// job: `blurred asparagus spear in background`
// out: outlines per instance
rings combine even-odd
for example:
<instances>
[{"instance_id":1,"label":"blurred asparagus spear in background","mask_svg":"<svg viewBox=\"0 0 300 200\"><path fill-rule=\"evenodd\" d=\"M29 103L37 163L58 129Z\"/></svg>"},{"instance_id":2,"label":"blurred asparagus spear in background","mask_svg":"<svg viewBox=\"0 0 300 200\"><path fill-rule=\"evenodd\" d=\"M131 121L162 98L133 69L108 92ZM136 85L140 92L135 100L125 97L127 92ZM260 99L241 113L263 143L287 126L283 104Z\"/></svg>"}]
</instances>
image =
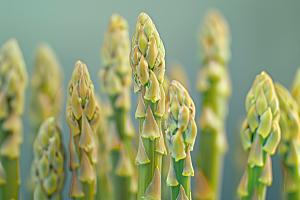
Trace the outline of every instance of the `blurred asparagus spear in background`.
<instances>
[{"instance_id":1,"label":"blurred asparagus spear in background","mask_svg":"<svg viewBox=\"0 0 300 200\"><path fill-rule=\"evenodd\" d=\"M124 18L117 14L113 14L110 19L110 23L107 31L102 49L102 54L105 68L100 70L99 75L103 93L109 97L114 111L113 120L115 121L119 137L121 142L120 149L116 149L112 153L114 175L113 176L114 193L116 199L136 199L137 187L135 176L133 149L134 148L132 140L136 134L130 118L131 101L130 94L130 87L132 86L131 71L129 61L130 43L128 29L128 23Z\"/></svg>"},{"instance_id":2,"label":"blurred asparagus spear in background","mask_svg":"<svg viewBox=\"0 0 300 200\"><path fill-rule=\"evenodd\" d=\"M241 132L241 140L244 148L248 153L247 165L244 173L237 190L238 195L244 200L251 199L257 199L264 200L266 196L267 186L271 186L273 180L271 155L274 155L281 138L281 133L279 125L280 111L278 99L276 95L272 79L264 71L261 74L257 75L251 88L246 96L245 105L247 113L247 117L244 121Z\"/></svg>"},{"instance_id":3,"label":"blurred asparagus spear in background","mask_svg":"<svg viewBox=\"0 0 300 200\"><path fill-rule=\"evenodd\" d=\"M290 93L285 87L278 83L275 83L275 90L279 101L280 111L280 119L279 123L282 135L280 143L278 148L278 152L281 158L282 162L282 167L284 176L283 179L283 186L284 196L286 200L296 200L300 199L300 123L298 113L298 105L292 97Z\"/></svg>"},{"instance_id":4,"label":"blurred asparagus spear in background","mask_svg":"<svg viewBox=\"0 0 300 200\"><path fill-rule=\"evenodd\" d=\"M94 94L94 86L90 78L86 65L80 61L77 61L70 81L68 87L68 100L66 113L66 117L70 130L69 155L69 168L73 173L70 191L70 197L72 198L86 200L94 200L97 188L97 177L95 169L95 165L98 160L96 140L97 136L96 129L97 131L100 121L100 110L98 105L96 102Z\"/></svg>"},{"instance_id":5,"label":"blurred asparagus spear in background","mask_svg":"<svg viewBox=\"0 0 300 200\"><path fill-rule=\"evenodd\" d=\"M62 108L63 94L61 89L62 85L62 75L63 77L61 66L53 49L47 44L40 44L37 49L35 59L31 81L30 111L31 133L27 137L27 142L32 145L38 132L40 126L42 122L46 119L50 117L55 117L57 121L60 114ZM35 183L29 173L29 177L26 182L26 187L32 195L35 187ZM35 166L31 166L32 170ZM31 157L28 159L32 159Z\"/></svg>"},{"instance_id":6,"label":"blurred asparagus spear in background","mask_svg":"<svg viewBox=\"0 0 300 200\"><path fill-rule=\"evenodd\" d=\"M20 150L20 146L23 141L23 126L21 118L24 112L25 98L25 92L28 82L28 76L24 59L18 43L15 39L11 39L2 45L0 56L0 134L0 195L1 199L18 200L18 190L21 182L19 164Z\"/></svg>"},{"instance_id":7,"label":"blurred asparagus spear in background","mask_svg":"<svg viewBox=\"0 0 300 200\"><path fill-rule=\"evenodd\" d=\"M33 163L34 168L32 176L35 181L36 185L33 198L35 200L44 200L61 199L61 190L63 186L65 177L64 169L65 153L62 144L62 139L61 132L56 122L54 117L50 117L44 121L41 125L38 133L34 142L33 149L34 156Z\"/></svg>"},{"instance_id":8,"label":"blurred asparagus spear in background","mask_svg":"<svg viewBox=\"0 0 300 200\"><path fill-rule=\"evenodd\" d=\"M182 86L184 86L188 91L190 88L190 83L189 79L188 74L185 68L180 62L176 61L176 62L171 63L171 65L166 68L173 69L168 71L170 79L171 80L176 80L182 84Z\"/></svg>"},{"instance_id":9,"label":"blurred asparagus spear in background","mask_svg":"<svg viewBox=\"0 0 300 200\"><path fill-rule=\"evenodd\" d=\"M138 18L134 34L133 33L130 56L130 63L132 68L134 83L134 90L136 94L139 90L139 102L136 110L135 117L140 119L139 130L139 143L138 152L135 160L135 164L139 165L138 178L138 194L137 199L161 199L161 177L162 155L166 154L166 149L161 128L161 121L165 112L165 94L163 87L165 68L165 52L163 44L153 22L147 14L141 13Z\"/></svg>"},{"instance_id":10,"label":"blurred asparagus spear in background","mask_svg":"<svg viewBox=\"0 0 300 200\"><path fill-rule=\"evenodd\" d=\"M207 14L199 37L202 51L202 63L203 67L200 72L198 78L197 88L201 93L203 101L202 111L199 124L201 132L199 145L198 149L199 153L197 160L196 182L195 199L212 199L216 200L220 198L221 192L221 186L223 170L223 158L228 148L226 133L226 119L228 112L228 102L231 95L231 82L227 64L231 57L230 46L230 35L227 23L222 15L216 11L212 11Z\"/></svg>"},{"instance_id":11,"label":"blurred asparagus spear in background","mask_svg":"<svg viewBox=\"0 0 300 200\"><path fill-rule=\"evenodd\" d=\"M174 200L192 199L191 194L191 183L190 176L194 176L194 171L193 167L190 153L193 149L197 134L197 127L195 121L194 122L195 112L196 112L194 103L187 91L178 81L173 80L170 85L168 99L167 107L166 116L167 129L166 134L169 151L171 159L169 171L167 180L167 184L171 187L171 199Z\"/></svg>"},{"instance_id":12,"label":"blurred asparagus spear in background","mask_svg":"<svg viewBox=\"0 0 300 200\"><path fill-rule=\"evenodd\" d=\"M55 116L57 120L60 113L63 101L63 94L61 89L62 85L62 79L63 75L61 66L54 51L49 45L45 44L40 44L36 52L34 65L33 72L31 80L31 86L30 109L30 117L33 128L32 134L28 137L32 138L29 143L34 140L40 126L43 121L48 118Z\"/></svg>"},{"instance_id":13,"label":"blurred asparagus spear in background","mask_svg":"<svg viewBox=\"0 0 300 200\"><path fill-rule=\"evenodd\" d=\"M96 140L98 144L98 163L96 168L97 174L97 190L96 199L102 200L100 199L112 200L113 198L113 190L111 182L111 178L109 175L111 171L112 166L111 165L110 155L107 150L109 145L108 142L109 142L108 137L110 133L109 126L109 121L112 116L111 115L112 113L108 107L106 103L101 101L99 96L96 95L96 99L100 107L101 114L100 117L100 122L99 126L97 130L97 134L98 140Z\"/></svg>"}]
</instances>

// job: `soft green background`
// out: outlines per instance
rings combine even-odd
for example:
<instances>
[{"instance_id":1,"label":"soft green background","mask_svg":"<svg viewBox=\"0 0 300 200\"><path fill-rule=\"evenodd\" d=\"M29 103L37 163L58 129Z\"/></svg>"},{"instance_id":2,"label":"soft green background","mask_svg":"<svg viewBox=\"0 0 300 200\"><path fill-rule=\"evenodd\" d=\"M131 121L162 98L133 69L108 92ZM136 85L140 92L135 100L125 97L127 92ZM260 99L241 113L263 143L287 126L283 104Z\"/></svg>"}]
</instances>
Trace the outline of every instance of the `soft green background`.
<instances>
[{"instance_id":1,"label":"soft green background","mask_svg":"<svg viewBox=\"0 0 300 200\"><path fill-rule=\"evenodd\" d=\"M199 65L199 48L196 33L206 11L210 8L217 8L225 15L229 22L233 40L232 47L233 57L229 65L233 84L233 93L230 103L230 113L228 119L227 131L230 149L226 156L222 193L222 200L236 199L235 191L241 175L238 169L234 167L238 150L242 154L242 149L236 149L240 142L238 133L239 125L246 114L244 106L244 99L256 75L264 69L275 81L279 81L289 88L297 67L300 66L300 1L294 0L267 0L257 1L234 0L158 1L32 1L8 1L0 0L0 42L1 46L9 38L14 37L18 40L24 55L28 70L31 73L35 49L40 42L46 41L50 43L58 55L64 69L64 91L70 78L75 62L79 59L87 64L93 82L98 90L99 81L97 75L98 70L102 66L100 52L105 31L107 27L110 15L114 12L121 14L129 21L130 29L130 35L132 35L137 18L140 12L148 13L156 25L165 46L166 54L167 71L169 70L168 63L173 60L179 60L187 68L191 83L190 93L198 106L200 99L195 89L196 72ZM274 182L272 187L268 189L267 200L273 200L282 199L280 193L282 184L281 169L278 157L276 154L273 158L273 166ZM21 163L22 184L21 189L24 200L31 200L31 197L26 197L25 184L25 178L29 172L31 146L25 142L22 146ZM71 174L66 167L67 177L63 191L63 199L67 200L70 184ZM63 112L63 131L65 148L68 144L69 131ZM28 112L27 108L24 118L24 135L25 139L30 134ZM133 108L135 108L137 95L133 94ZM197 155L194 151L192 156Z\"/></svg>"}]
</instances>

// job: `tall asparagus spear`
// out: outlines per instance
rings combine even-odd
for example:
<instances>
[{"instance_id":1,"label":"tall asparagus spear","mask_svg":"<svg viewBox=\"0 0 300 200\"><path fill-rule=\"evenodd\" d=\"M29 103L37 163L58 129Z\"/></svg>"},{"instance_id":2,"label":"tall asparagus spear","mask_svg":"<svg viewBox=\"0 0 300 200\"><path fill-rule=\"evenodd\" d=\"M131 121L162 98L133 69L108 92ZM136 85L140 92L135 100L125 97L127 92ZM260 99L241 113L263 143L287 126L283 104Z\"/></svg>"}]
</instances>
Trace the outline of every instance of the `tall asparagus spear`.
<instances>
[{"instance_id":1,"label":"tall asparagus spear","mask_svg":"<svg viewBox=\"0 0 300 200\"><path fill-rule=\"evenodd\" d=\"M94 94L94 86L90 78L86 65L80 61L77 61L70 81L68 87L68 100L66 113L66 117L70 130L69 155L69 168L73 173L70 191L70 197L72 198L86 200L94 200L96 192L97 177L96 176L95 165L98 159L97 152L96 137L96 131L100 122L99 107L96 102Z\"/></svg>"},{"instance_id":2,"label":"tall asparagus spear","mask_svg":"<svg viewBox=\"0 0 300 200\"><path fill-rule=\"evenodd\" d=\"M244 121L241 132L241 140L244 148L248 153L247 165L244 173L237 190L238 194L243 200L256 199L264 200L266 196L267 186L271 186L273 180L271 155L274 155L281 138L281 133L279 125L280 112L278 99L276 95L272 79L264 71L261 74L257 75L251 88L246 96L245 105L247 113L247 117Z\"/></svg>"},{"instance_id":3,"label":"tall asparagus spear","mask_svg":"<svg viewBox=\"0 0 300 200\"><path fill-rule=\"evenodd\" d=\"M22 53L16 40L15 39L11 39L2 45L0 56L0 129L0 172L1 176L0 181L0 197L5 200L9 199L18 200L18 190L21 182L19 164L20 150L20 146L23 141L23 126L21 118L24 112L25 96L25 92L28 82L28 76L24 59Z\"/></svg>"},{"instance_id":4,"label":"tall asparagus spear","mask_svg":"<svg viewBox=\"0 0 300 200\"><path fill-rule=\"evenodd\" d=\"M113 190L111 182L111 178L109 175L112 167L111 165L110 154L107 153L108 146L108 133L110 133L109 128L109 120L111 114L107 108L107 106L104 102L100 101L100 98L96 96L97 101L100 107L101 114L100 117L100 122L99 126L97 130L98 141L98 163L96 168L97 170L97 190L96 199L102 200L100 199L112 200L114 195L113 194Z\"/></svg>"},{"instance_id":5,"label":"tall asparagus spear","mask_svg":"<svg viewBox=\"0 0 300 200\"><path fill-rule=\"evenodd\" d=\"M197 133L197 127L195 121L194 122L195 112L196 112L194 103L187 91L178 81L173 80L169 88L167 108L166 115L167 117L166 122L168 127L166 132L167 136L167 141L170 155L171 159L169 171L167 181L168 186L171 186L171 199L174 200L178 199L179 200L187 199L191 200L191 185L190 176L194 176L194 171L193 167L190 153L193 149Z\"/></svg>"},{"instance_id":6,"label":"tall asparagus spear","mask_svg":"<svg viewBox=\"0 0 300 200\"><path fill-rule=\"evenodd\" d=\"M137 199L161 199L161 175L162 155L166 154L166 148L165 146L161 128L161 121L164 115L165 109L165 94L162 86L165 72L165 60L164 62L165 52L164 47L155 26L149 16L145 13L141 13L138 18L135 30L132 39L130 57L130 63L132 68L134 84L134 90L137 94L139 90L139 102L136 110L135 117L140 119L139 130L139 143L138 152L135 160L135 164L139 165L138 178L138 194Z\"/></svg>"},{"instance_id":7,"label":"tall asparagus spear","mask_svg":"<svg viewBox=\"0 0 300 200\"><path fill-rule=\"evenodd\" d=\"M203 66L199 74L197 87L203 97L203 104L201 116L199 124L201 129L199 149L199 156L197 159L198 168L196 172L196 186L195 199L212 199L216 200L220 198L223 169L223 159L228 147L226 133L226 119L228 112L228 102L231 95L231 82L227 64L230 58L230 36L227 23L222 15L216 11L212 11L207 15L199 38L201 43ZM207 187L207 191L203 189L201 182Z\"/></svg>"},{"instance_id":8,"label":"tall asparagus spear","mask_svg":"<svg viewBox=\"0 0 300 200\"><path fill-rule=\"evenodd\" d=\"M49 45L45 44L40 44L36 52L35 60L31 82L31 94L30 110L32 123L34 127L33 133L31 136L33 141L43 120L56 115L57 117L61 108L62 104L63 97L62 90L59 89L62 87L62 71L61 66L59 62L55 53Z\"/></svg>"},{"instance_id":9,"label":"tall asparagus spear","mask_svg":"<svg viewBox=\"0 0 300 200\"><path fill-rule=\"evenodd\" d=\"M128 23L124 18L117 14L113 14L111 17L110 22L102 49L102 54L104 62L105 68L100 70L100 79L103 93L105 93L109 98L113 107L114 113L113 119L116 123L119 137L121 142L121 149L115 149L116 151L112 153L113 157L113 165L115 173L113 178L114 180L113 186L114 184L115 193L116 199L136 199L136 186L135 173L133 151L133 145L132 140L136 134L132 124L130 116L131 103L130 92L130 88L132 84L130 64L129 63L129 59L130 43L128 29Z\"/></svg>"},{"instance_id":10,"label":"tall asparagus spear","mask_svg":"<svg viewBox=\"0 0 300 200\"><path fill-rule=\"evenodd\" d=\"M275 83L275 90L278 97L280 108L280 119L279 123L281 130L282 135L278 150L279 155L281 156L283 173L284 175L283 179L284 181L283 186L284 196L286 200L296 200L300 199L300 123L298 113L298 105L292 97L290 93L285 87L278 83Z\"/></svg>"},{"instance_id":11,"label":"tall asparagus spear","mask_svg":"<svg viewBox=\"0 0 300 200\"><path fill-rule=\"evenodd\" d=\"M34 179L36 183L33 199L36 200L46 200L61 199L61 190L63 186L65 177L64 168L65 153L62 144L61 132L56 122L54 116L45 120L41 125L33 145L34 161L33 159L35 171L34 169L33 179Z\"/></svg>"}]
</instances>

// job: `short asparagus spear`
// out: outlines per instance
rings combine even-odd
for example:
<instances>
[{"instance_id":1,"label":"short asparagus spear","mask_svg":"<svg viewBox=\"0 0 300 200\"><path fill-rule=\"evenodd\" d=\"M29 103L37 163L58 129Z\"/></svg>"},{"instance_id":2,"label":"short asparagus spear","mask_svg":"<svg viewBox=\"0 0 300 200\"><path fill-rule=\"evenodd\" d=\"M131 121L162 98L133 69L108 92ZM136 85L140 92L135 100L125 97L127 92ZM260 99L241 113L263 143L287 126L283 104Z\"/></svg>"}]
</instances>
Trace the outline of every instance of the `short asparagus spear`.
<instances>
[{"instance_id":1,"label":"short asparagus spear","mask_svg":"<svg viewBox=\"0 0 300 200\"><path fill-rule=\"evenodd\" d=\"M61 66L59 62L55 53L49 45L45 44L41 44L38 48L35 57L33 72L31 80L31 94L30 110L32 123L34 127L32 138L34 140L40 126L43 121L48 118L54 116L58 117L62 104L63 95L61 91L62 83L62 71Z\"/></svg>"},{"instance_id":2,"label":"short asparagus spear","mask_svg":"<svg viewBox=\"0 0 300 200\"><path fill-rule=\"evenodd\" d=\"M197 133L197 127L195 121L194 122L195 112L196 112L194 103L187 91L178 81L173 80L169 88L168 102L167 105L166 117L167 129L166 134L169 151L171 159L169 171L167 180L167 184L171 187L171 200L182 200L186 199L191 200L191 183L190 176L194 176L194 171L193 167L190 153L193 149Z\"/></svg>"},{"instance_id":3,"label":"short asparagus spear","mask_svg":"<svg viewBox=\"0 0 300 200\"><path fill-rule=\"evenodd\" d=\"M281 130L282 135L280 143L278 148L278 152L281 158L282 163L283 175L284 173L283 181L284 179L283 186L284 196L286 200L295 200L300 199L300 123L298 113L298 105L292 97L290 93L285 87L278 83L275 83L275 90L279 101L280 111L280 119L279 123Z\"/></svg>"},{"instance_id":4,"label":"short asparagus spear","mask_svg":"<svg viewBox=\"0 0 300 200\"><path fill-rule=\"evenodd\" d=\"M271 155L274 155L281 138L281 133L279 125L280 112L278 99L276 95L272 79L264 71L261 74L257 75L251 88L246 97L245 104L247 113L247 117L244 121L241 132L241 140L244 148L248 153L247 165L237 190L238 195L244 200L253 199L257 199L264 200L266 196L267 186L271 186L273 180Z\"/></svg>"},{"instance_id":5,"label":"short asparagus spear","mask_svg":"<svg viewBox=\"0 0 300 200\"><path fill-rule=\"evenodd\" d=\"M66 113L66 117L70 130L69 155L69 169L73 172L70 193L71 198L86 200L94 200L96 192L96 188L97 178L95 168L98 158L97 154L96 135L96 131L99 125L100 119L99 107L96 102L94 94L94 86L90 78L86 65L80 61L77 61L70 81L68 87L68 100Z\"/></svg>"},{"instance_id":6,"label":"short asparagus spear","mask_svg":"<svg viewBox=\"0 0 300 200\"><path fill-rule=\"evenodd\" d=\"M163 44L153 22L147 14L141 13L138 18L134 34L132 38L130 57L130 62L132 69L134 84L134 91L139 93L139 102L136 110L135 117L140 119L139 130L139 143L138 152L135 160L135 164L139 165L138 178L138 194L137 199L161 199L161 175L162 157L166 152L166 147L165 146L161 128L161 121L164 115L165 109L165 95L162 84L164 80L165 66L165 52Z\"/></svg>"},{"instance_id":7,"label":"short asparagus spear","mask_svg":"<svg viewBox=\"0 0 300 200\"><path fill-rule=\"evenodd\" d=\"M9 199L18 200L18 190L21 182L19 164L20 150L20 146L23 141L23 126L21 118L24 112L25 96L25 91L27 87L28 76L24 59L22 53L16 40L15 39L11 39L2 45L0 56L0 129L0 164L0 177L0 197L5 200Z\"/></svg>"},{"instance_id":8,"label":"short asparagus spear","mask_svg":"<svg viewBox=\"0 0 300 200\"><path fill-rule=\"evenodd\" d=\"M55 199L57 200L61 199L61 190L63 186L65 177L64 168L65 153L62 144L61 132L56 122L54 117L50 117L44 121L41 125L38 133L34 142L33 148L34 158L33 162L34 164L34 174L32 174L36 184L33 199L36 200L51 200Z\"/></svg>"},{"instance_id":9,"label":"short asparagus spear","mask_svg":"<svg viewBox=\"0 0 300 200\"><path fill-rule=\"evenodd\" d=\"M199 39L200 39L202 54L202 63L203 67L199 74L197 87L201 94L203 101L202 111L199 124L201 133L199 137L200 144L198 149L199 153L197 160L196 183L195 199L211 199L216 200L220 198L221 192L221 186L223 170L223 158L228 148L226 132L226 119L228 112L228 102L231 95L231 83L230 76L227 64L230 59L230 36L227 23L221 14L215 11L211 11L206 17ZM203 187L201 183L203 183L208 190L203 190Z\"/></svg>"},{"instance_id":10,"label":"short asparagus spear","mask_svg":"<svg viewBox=\"0 0 300 200\"><path fill-rule=\"evenodd\" d=\"M134 147L132 141L135 135L135 131L132 124L130 116L131 103L130 92L130 87L132 86L131 71L129 61L130 43L128 29L128 23L124 18L117 14L113 14L111 17L110 22L102 49L102 55L104 62L105 68L100 70L100 79L103 93L107 95L111 102L114 112L113 120L115 121L117 127L118 135L122 144L120 147L124 149L116 149L112 154L114 171L113 182L116 199L124 199L128 200L132 199L136 199L136 194L137 190L135 177L135 173L133 151Z\"/></svg>"}]
</instances>

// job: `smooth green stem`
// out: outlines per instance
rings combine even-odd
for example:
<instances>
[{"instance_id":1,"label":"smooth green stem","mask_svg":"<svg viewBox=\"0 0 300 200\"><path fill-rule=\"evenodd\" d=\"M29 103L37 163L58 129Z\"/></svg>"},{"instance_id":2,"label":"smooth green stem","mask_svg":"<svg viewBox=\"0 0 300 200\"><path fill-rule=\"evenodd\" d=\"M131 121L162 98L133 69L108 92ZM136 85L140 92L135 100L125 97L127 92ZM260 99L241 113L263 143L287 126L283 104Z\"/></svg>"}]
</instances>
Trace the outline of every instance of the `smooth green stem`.
<instances>
[{"instance_id":1,"label":"smooth green stem","mask_svg":"<svg viewBox=\"0 0 300 200\"><path fill-rule=\"evenodd\" d=\"M179 194L180 189L180 185L183 187L188 198L190 198L191 189L190 176L184 176L182 175L184 163L184 159L182 159L177 162L176 162L174 158L172 158L173 165L174 167L177 180L180 183L176 186L171 186L171 198L172 200L176 200Z\"/></svg>"},{"instance_id":2,"label":"smooth green stem","mask_svg":"<svg viewBox=\"0 0 300 200\"><path fill-rule=\"evenodd\" d=\"M76 198L76 200L95 200L94 189L95 185L93 184L95 183L89 184L85 182L81 184L84 186L83 187L83 191L85 195L83 198Z\"/></svg>"},{"instance_id":3,"label":"smooth green stem","mask_svg":"<svg viewBox=\"0 0 300 200\"><path fill-rule=\"evenodd\" d=\"M211 200L218 199L219 194L220 192L219 191L221 187L222 174L223 166L223 153L218 150L217 143L217 134L220 134L219 133L209 130L203 130L200 137L200 154L198 162L200 168L206 176L210 182L213 194L212 193Z\"/></svg>"},{"instance_id":4,"label":"smooth green stem","mask_svg":"<svg viewBox=\"0 0 300 200\"><path fill-rule=\"evenodd\" d=\"M113 187L114 195L114 199L119 200L120 198L120 200L124 199L125 200L134 198L131 196L133 196L131 192L130 191L130 177L121 176L115 173L116 169L119 159L120 153L121 152L116 150L111 153L113 168L111 176L113 179L113 183L114 189Z\"/></svg>"},{"instance_id":5,"label":"smooth green stem","mask_svg":"<svg viewBox=\"0 0 300 200\"><path fill-rule=\"evenodd\" d=\"M134 160L133 155L133 150L132 139L125 135L125 118L128 117L126 114L127 111L125 111L122 109L116 109L114 106L114 119L116 123L119 136L124 146L126 153L129 157L130 160L133 164ZM121 199L128 200L132 200L136 199L136 198L135 194L130 191L130 189L131 177L123 177L118 175L114 173L114 188L116 197L114 198L118 199L123 200ZM116 155L115 155L114 161L113 164L114 168L116 167L119 157L120 154ZM111 98L111 99L113 106L117 96L113 98Z\"/></svg>"},{"instance_id":6,"label":"smooth green stem","mask_svg":"<svg viewBox=\"0 0 300 200\"><path fill-rule=\"evenodd\" d=\"M211 200L216 200L220 199L222 178L223 172L223 165L224 149L221 149L228 144L225 137L223 141L217 141L218 134L225 134L220 132L224 126L227 113L226 108L227 110L227 99L223 98L219 93L218 86L218 81L212 81L209 90L204 93L204 106L208 106L214 111L215 117L217 117L220 123L218 130L220 131L205 130L201 130L200 139L200 155L198 158L198 165L204 173L208 179L212 190ZM220 142L223 147L220 146Z\"/></svg>"},{"instance_id":7,"label":"smooth green stem","mask_svg":"<svg viewBox=\"0 0 300 200\"><path fill-rule=\"evenodd\" d=\"M0 191L2 191L2 194L0 194L0 198L2 196L4 200L18 200L18 192L20 183L19 164L19 159L9 159L8 157L0 155L0 160L6 173L6 184L2 185L3 189L1 190ZM8 135L12 133L5 132L1 130L0 131L0 146Z\"/></svg>"}]
</instances>

